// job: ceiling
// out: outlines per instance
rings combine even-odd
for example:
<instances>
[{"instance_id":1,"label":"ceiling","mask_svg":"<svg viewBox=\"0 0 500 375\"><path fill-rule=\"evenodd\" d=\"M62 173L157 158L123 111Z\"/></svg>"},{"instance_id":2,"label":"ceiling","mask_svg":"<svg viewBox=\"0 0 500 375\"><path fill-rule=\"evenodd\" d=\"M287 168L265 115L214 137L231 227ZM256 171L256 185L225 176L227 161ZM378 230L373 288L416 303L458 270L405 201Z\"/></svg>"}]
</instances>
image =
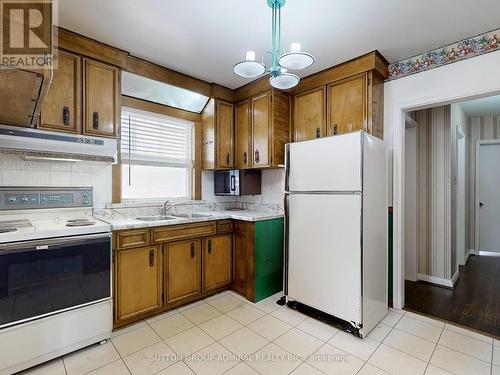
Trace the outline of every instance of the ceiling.
<instances>
[{"instance_id":1,"label":"ceiling","mask_svg":"<svg viewBox=\"0 0 500 375\"><path fill-rule=\"evenodd\" d=\"M491 96L489 97L482 98L460 103L460 105L463 110L468 117L498 116L500 116L500 96Z\"/></svg>"},{"instance_id":2,"label":"ceiling","mask_svg":"<svg viewBox=\"0 0 500 375\"><path fill-rule=\"evenodd\" d=\"M247 50L255 50L259 57L271 48L271 15L266 0L64 0L59 2L59 25L63 27L127 51L136 56L201 79L236 89L249 81L235 76L232 71L234 64L243 59ZM303 76L319 71L376 49L392 62L484 32L500 27L500 2L496 0L422 0L418 1L384 0L288 0L282 11L282 47L287 47L293 40L301 42L304 50L314 55L317 62L298 75Z\"/></svg>"}]
</instances>

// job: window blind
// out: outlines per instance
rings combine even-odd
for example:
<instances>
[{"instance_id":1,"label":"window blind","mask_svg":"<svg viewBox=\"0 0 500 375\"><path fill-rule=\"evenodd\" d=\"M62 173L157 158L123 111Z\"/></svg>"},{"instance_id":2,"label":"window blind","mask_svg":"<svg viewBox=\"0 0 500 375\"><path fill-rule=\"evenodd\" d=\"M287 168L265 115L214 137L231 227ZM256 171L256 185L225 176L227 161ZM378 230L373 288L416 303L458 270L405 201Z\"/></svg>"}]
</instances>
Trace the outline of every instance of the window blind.
<instances>
[{"instance_id":1,"label":"window blind","mask_svg":"<svg viewBox=\"0 0 500 375\"><path fill-rule=\"evenodd\" d=\"M193 123L157 114L129 108L122 107L121 116L121 155L122 163L127 164L154 165L159 165L177 167L192 167L192 135Z\"/></svg>"}]
</instances>

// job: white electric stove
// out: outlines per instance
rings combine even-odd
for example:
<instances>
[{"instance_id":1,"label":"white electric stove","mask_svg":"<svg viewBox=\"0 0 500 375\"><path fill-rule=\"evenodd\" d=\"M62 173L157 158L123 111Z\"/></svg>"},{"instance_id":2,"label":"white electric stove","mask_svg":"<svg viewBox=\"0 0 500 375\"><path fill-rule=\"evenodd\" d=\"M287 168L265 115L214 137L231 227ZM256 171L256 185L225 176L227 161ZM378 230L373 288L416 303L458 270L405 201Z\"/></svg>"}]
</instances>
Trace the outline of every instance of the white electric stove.
<instances>
[{"instance_id":1,"label":"white electric stove","mask_svg":"<svg viewBox=\"0 0 500 375\"><path fill-rule=\"evenodd\" d=\"M93 188L74 188L0 187L0 345L2 352L0 359L0 375L9 375L81 348L109 338L112 330L111 269L112 262L110 226L92 216Z\"/></svg>"}]
</instances>

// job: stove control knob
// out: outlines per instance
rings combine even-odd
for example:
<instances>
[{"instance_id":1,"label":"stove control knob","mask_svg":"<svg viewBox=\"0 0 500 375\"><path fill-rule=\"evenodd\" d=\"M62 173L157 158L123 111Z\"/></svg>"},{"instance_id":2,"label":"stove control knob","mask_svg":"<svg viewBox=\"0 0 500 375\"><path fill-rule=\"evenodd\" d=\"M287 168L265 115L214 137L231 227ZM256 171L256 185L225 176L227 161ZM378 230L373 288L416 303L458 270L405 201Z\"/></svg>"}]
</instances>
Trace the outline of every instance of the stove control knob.
<instances>
[{"instance_id":1,"label":"stove control knob","mask_svg":"<svg viewBox=\"0 0 500 375\"><path fill-rule=\"evenodd\" d=\"M27 196L23 196L21 199L22 202L25 203L29 202L29 197Z\"/></svg>"},{"instance_id":2,"label":"stove control knob","mask_svg":"<svg viewBox=\"0 0 500 375\"><path fill-rule=\"evenodd\" d=\"M89 203L90 202L86 199L85 198L82 202L83 205L88 205Z\"/></svg>"},{"instance_id":3,"label":"stove control knob","mask_svg":"<svg viewBox=\"0 0 500 375\"><path fill-rule=\"evenodd\" d=\"M17 201L17 197L15 196L10 196L9 198L9 202L12 203L16 203Z\"/></svg>"},{"instance_id":4,"label":"stove control knob","mask_svg":"<svg viewBox=\"0 0 500 375\"><path fill-rule=\"evenodd\" d=\"M83 198L87 198L88 197L88 193L86 192L82 192L82 194L81 194Z\"/></svg>"}]
</instances>

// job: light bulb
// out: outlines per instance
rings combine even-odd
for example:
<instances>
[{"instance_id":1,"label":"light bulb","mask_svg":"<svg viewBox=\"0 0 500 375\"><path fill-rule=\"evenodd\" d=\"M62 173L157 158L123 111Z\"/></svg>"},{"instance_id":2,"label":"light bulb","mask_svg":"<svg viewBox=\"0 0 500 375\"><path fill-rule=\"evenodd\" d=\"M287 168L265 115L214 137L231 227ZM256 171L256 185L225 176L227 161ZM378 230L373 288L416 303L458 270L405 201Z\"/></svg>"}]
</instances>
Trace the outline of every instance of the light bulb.
<instances>
[{"instance_id":1,"label":"light bulb","mask_svg":"<svg viewBox=\"0 0 500 375\"><path fill-rule=\"evenodd\" d=\"M255 51L248 51L246 54L246 61L255 61Z\"/></svg>"},{"instance_id":2,"label":"light bulb","mask_svg":"<svg viewBox=\"0 0 500 375\"><path fill-rule=\"evenodd\" d=\"M300 52L301 50L301 44L297 42L292 42L290 46L290 51L293 52Z\"/></svg>"}]
</instances>

